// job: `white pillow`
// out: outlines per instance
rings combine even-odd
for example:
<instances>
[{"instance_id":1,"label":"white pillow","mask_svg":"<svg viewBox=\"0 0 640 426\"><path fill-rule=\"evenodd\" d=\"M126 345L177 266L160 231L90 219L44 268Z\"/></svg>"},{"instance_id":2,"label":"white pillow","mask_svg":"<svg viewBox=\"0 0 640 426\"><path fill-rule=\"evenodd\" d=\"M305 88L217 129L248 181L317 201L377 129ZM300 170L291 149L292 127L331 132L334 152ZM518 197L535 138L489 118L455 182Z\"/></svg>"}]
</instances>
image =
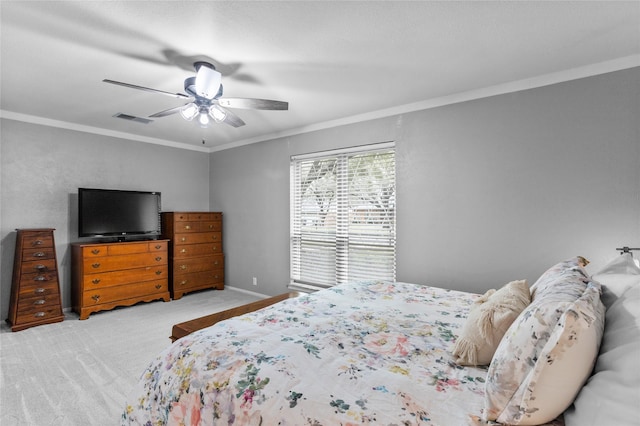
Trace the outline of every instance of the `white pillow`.
<instances>
[{"instance_id":1,"label":"white pillow","mask_svg":"<svg viewBox=\"0 0 640 426\"><path fill-rule=\"evenodd\" d=\"M548 422L559 416L572 402L591 372L597 355L603 330L605 309L600 300L600 285L596 282L589 282L585 272L576 259L557 264L544 274L535 292L535 298L513 323L498 346L488 371L485 392L484 419L512 425L534 425Z\"/></svg>"},{"instance_id":2,"label":"white pillow","mask_svg":"<svg viewBox=\"0 0 640 426\"><path fill-rule=\"evenodd\" d=\"M599 271L593 275L593 279L601 283L603 287L602 301L608 309L615 301L619 297L628 289L635 285L640 285L640 268L635 264L634 259L630 253L625 253L616 257Z\"/></svg>"},{"instance_id":3,"label":"white pillow","mask_svg":"<svg viewBox=\"0 0 640 426\"><path fill-rule=\"evenodd\" d=\"M638 363L640 359L640 284L628 289L616 299L607 310L606 315L605 329L599 354L593 374L580 392L573 405L565 413L565 426L590 426L639 424L640 390L640 369Z\"/></svg>"},{"instance_id":4,"label":"white pillow","mask_svg":"<svg viewBox=\"0 0 640 426\"><path fill-rule=\"evenodd\" d=\"M466 321L457 339L452 352L456 363L463 365L489 365L497 347L508 328L522 311L530 302L530 291L526 280L511 281L499 290L490 290L477 300L471 308Z\"/></svg>"}]
</instances>

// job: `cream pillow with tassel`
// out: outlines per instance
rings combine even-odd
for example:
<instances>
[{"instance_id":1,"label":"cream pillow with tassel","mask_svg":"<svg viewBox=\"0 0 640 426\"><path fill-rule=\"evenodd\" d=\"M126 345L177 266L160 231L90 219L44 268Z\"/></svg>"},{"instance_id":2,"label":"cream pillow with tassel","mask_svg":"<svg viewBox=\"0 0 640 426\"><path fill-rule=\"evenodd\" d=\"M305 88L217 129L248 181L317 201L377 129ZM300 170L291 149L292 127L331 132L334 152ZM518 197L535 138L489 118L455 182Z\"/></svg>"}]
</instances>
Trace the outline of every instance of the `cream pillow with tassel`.
<instances>
[{"instance_id":1,"label":"cream pillow with tassel","mask_svg":"<svg viewBox=\"0 0 640 426\"><path fill-rule=\"evenodd\" d=\"M500 342L509 327L519 315L531 302L530 290L526 280L511 281L499 290L491 289L478 299L471 308L467 319L456 341L453 351L454 361L460 365L489 365Z\"/></svg>"}]
</instances>

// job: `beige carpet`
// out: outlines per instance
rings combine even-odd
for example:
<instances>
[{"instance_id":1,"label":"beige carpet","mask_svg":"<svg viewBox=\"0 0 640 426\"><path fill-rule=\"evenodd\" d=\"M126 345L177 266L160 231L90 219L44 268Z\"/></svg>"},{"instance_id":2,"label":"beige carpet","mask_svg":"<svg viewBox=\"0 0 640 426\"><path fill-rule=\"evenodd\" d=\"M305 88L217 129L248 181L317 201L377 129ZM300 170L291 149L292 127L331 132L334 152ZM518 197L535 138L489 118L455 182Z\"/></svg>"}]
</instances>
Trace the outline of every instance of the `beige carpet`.
<instances>
[{"instance_id":1,"label":"beige carpet","mask_svg":"<svg viewBox=\"0 0 640 426\"><path fill-rule=\"evenodd\" d=\"M171 343L169 337L174 324L258 300L257 296L227 288L223 291L213 290L189 294L177 301L144 303L129 307L92 314L88 320L80 321L75 313L67 312L64 322L36 327L13 333L4 321L0 329L0 426L27 425L70 425L87 426L118 425L126 396L152 358Z\"/></svg>"}]
</instances>

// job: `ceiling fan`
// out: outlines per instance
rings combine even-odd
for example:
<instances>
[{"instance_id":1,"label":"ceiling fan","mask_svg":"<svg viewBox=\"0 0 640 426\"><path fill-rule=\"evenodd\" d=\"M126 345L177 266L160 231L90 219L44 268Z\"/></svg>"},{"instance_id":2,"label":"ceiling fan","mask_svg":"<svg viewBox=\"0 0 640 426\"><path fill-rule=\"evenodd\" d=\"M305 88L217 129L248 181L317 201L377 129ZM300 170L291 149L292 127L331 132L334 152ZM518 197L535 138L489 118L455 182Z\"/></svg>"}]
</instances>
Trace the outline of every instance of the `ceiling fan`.
<instances>
[{"instance_id":1,"label":"ceiling fan","mask_svg":"<svg viewBox=\"0 0 640 426\"><path fill-rule=\"evenodd\" d=\"M219 123L225 123L236 128L246 124L241 118L226 108L254 109L265 110L288 110L288 102L272 100L247 98L229 98L223 97L223 87L221 83L221 75L210 62L198 61L193 64L197 74L184 80L184 89L186 93L174 93L112 80L104 79L103 82L165 95L181 99L190 99L188 103L162 111L156 113L149 116L158 118L174 114L179 112L184 119L190 121L197 117L201 127L207 127L211 119Z\"/></svg>"}]
</instances>

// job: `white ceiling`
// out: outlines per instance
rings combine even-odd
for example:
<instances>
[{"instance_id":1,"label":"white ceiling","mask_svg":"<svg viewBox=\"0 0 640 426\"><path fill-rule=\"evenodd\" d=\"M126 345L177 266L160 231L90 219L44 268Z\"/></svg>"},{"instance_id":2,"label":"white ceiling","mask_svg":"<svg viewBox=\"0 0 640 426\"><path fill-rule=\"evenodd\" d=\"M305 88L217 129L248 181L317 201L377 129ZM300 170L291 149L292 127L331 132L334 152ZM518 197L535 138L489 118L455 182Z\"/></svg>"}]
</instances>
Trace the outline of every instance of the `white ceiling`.
<instances>
[{"instance_id":1,"label":"white ceiling","mask_svg":"<svg viewBox=\"0 0 640 426\"><path fill-rule=\"evenodd\" d=\"M514 1L510 2L456 1L288 1L1 1L1 28L1 115L7 118L175 146L210 151L351 122L550 83L640 65L640 1ZM248 124L239 128L213 123L206 130L176 114L158 119L145 125L112 117L118 112L143 117L186 102L168 96L106 84L105 78L182 94L184 79L195 74L190 65L196 58L214 61L222 72L225 96L275 99L289 102L289 111L232 110Z\"/></svg>"}]
</instances>

